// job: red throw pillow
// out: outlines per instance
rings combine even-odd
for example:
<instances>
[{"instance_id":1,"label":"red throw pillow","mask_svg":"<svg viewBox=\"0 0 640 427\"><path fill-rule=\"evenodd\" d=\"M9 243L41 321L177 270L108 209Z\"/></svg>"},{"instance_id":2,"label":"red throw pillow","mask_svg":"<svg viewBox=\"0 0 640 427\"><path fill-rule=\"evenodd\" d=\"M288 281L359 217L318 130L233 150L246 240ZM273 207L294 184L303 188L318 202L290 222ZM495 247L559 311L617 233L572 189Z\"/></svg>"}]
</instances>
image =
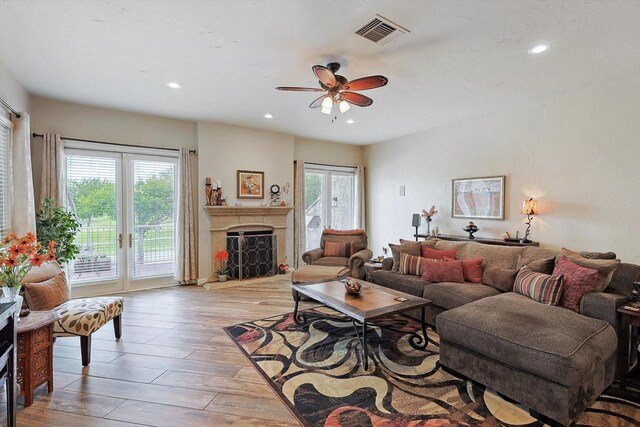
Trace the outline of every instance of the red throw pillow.
<instances>
[{"instance_id":1,"label":"red throw pillow","mask_svg":"<svg viewBox=\"0 0 640 427\"><path fill-rule=\"evenodd\" d=\"M564 256L561 255L553 271L553 275L563 275L564 279L563 291L559 304L579 313L580 302L584 295L593 291L598 275L598 270L581 266L573 262Z\"/></svg>"},{"instance_id":2,"label":"red throw pillow","mask_svg":"<svg viewBox=\"0 0 640 427\"><path fill-rule=\"evenodd\" d=\"M421 246L421 255L423 258L444 260L442 259L448 258L455 259L456 257L457 249L449 249L445 250L433 249L426 246Z\"/></svg>"},{"instance_id":3,"label":"red throw pillow","mask_svg":"<svg viewBox=\"0 0 640 427\"><path fill-rule=\"evenodd\" d=\"M329 257L351 257L352 242L339 242L325 241L324 252L324 256Z\"/></svg>"},{"instance_id":4,"label":"red throw pillow","mask_svg":"<svg viewBox=\"0 0 640 427\"><path fill-rule=\"evenodd\" d=\"M464 278L463 269L461 260L450 260L450 261L425 258L422 264L422 279L432 282L451 282L464 283Z\"/></svg>"},{"instance_id":5,"label":"red throw pillow","mask_svg":"<svg viewBox=\"0 0 640 427\"><path fill-rule=\"evenodd\" d=\"M465 282L477 283L481 283L483 275L482 264L483 260L482 256L477 258L467 259L461 260L462 262L463 273ZM449 261L453 260L453 259L446 257L445 260Z\"/></svg>"}]
</instances>

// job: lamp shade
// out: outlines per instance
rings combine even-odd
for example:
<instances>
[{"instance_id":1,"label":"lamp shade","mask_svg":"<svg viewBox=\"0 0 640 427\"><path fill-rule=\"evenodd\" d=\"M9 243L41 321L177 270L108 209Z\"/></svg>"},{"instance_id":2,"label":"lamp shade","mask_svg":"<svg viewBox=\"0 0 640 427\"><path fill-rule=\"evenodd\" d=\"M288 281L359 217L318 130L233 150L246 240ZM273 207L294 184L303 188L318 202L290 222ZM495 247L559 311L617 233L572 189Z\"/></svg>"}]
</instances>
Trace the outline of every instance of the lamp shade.
<instances>
[{"instance_id":1,"label":"lamp shade","mask_svg":"<svg viewBox=\"0 0 640 427\"><path fill-rule=\"evenodd\" d=\"M521 212L521 214L526 215L536 215L538 214L536 201L531 198L531 199L523 201Z\"/></svg>"}]
</instances>

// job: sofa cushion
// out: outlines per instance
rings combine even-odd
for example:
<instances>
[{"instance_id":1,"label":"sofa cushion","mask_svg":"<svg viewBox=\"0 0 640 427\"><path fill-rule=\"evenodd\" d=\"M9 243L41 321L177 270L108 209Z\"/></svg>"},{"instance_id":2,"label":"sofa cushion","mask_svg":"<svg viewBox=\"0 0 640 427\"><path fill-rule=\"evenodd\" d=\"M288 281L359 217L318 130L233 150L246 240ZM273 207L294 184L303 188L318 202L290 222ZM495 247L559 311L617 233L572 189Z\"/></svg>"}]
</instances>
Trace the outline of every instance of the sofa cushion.
<instances>
[{"instance_id":1,"label":"sofa cushion","mask_svg":"<svg viewBox=\"0 0 640 427\"><path fill-rule=\"evenodd\" d=\"M436 245L436 249L447 249L456 248L457 252L456 259L468 259L481 257L484 259L483 266L492 265L502 268L512 269L516 268L518 257L523 251L524 247L514 247L494 245L490 245L473 242L455 242L440 240Z\"/></svg>"},{"instance_id":2,"label":"sofa cushion","mask_svg":"<svg viewBox=\"0 0 640 427\"><path fill-rule=\"evenodd\" d=\"M579 266L564 256L561 256L558 261L554 269L553 275L563 275L563 289L560 301L560 305L568 308L579 313L580 302L584 295L592 291L598 274L597 270Z\"/></svg>"},{"instance_id":3,"label":"sofa cushion","mask_svg":"<svg viewBox=\"0 0 640 427\"><path fill-rule=\"evenodd\" d=\"M422 276L423 264L423 258L419 256L415 256L409 255L405 253L400 253L400 260L399 273L407 275Z\"/></svg>"},{"instance_id":4,"label":"sofa cushion","mask_svg":"<svg viewBox=\"0 0 640 427\"><path fill-rule=\"evenodd\" d=\"M568 259L582 267L590 268L598 270L598 276L594 288L594 292L601 292L608 286L612 279L614 273L621 261L617 259L611 260L586 258L566 248L562 248L560 254L567 257Z\"/></svg>"},{"instance_id":5,"label":"sofa cushion","mask_svg":"<svg viewBox=\"0 0 640 427\"><path fill-rule=\"evenodd\" d=\"M456 257L457 249L436 249L425 246L422 246L421 251L421 256L425 258L434 259L439 259L441 260L447 258L455 259Z\"/></svg>"},{"instance_id":6,"label":"sofa cushion","mask_svg":"<svg viewBox=\"0 0 640 427\"><path fill-rule=\"evenodd\" d=\"M391 250L393 259L393 264L392 271L399 271L400 259L400 253L406 253L413 256L421 256L421 248L422 246L420 242L403 241L400 245L388 243Z\"/></svg>"},{"instance_id":7,"label":"sofa cushion","mask_svg":"<svg viewBox=\"0 0 640 427\"><path fill-rule=\"evenodd\" d=\"M504 364L564 385L580 384L584 377L590 375L598 365L611 357L616 350L617 340L615 331L607 322L587 317L563 308L540 304L524 296L511 292L480 300L440 314L436 318L438 332L442 341L449 341L468 349L494 359Z\"/></svg>"},{"instance_id":8,"label":"sofa cushion","mask_svg":"<svg viewBox=\"0 0 640 427\"><path fill-rule=\"evenodd\" d=\"M23 283L24 294L25 300L30 310L37 311L45 311L50 310L69 300L69 288L65 273L61 272L50 279L37 283Z\"/></svg>"},{"instance_id":9,"label":"sofa cushion","mask_svg":"<svg viewBox=\"0 0 640 427\"><path fill-rule=\"evenodd\" d=\"M528 297L540 303L550 305L558 305L562 294L563 278L562 276L549 275L535 272L526 266L520 269L515 281L513 291Z\"/></svg>"},{"instance_id":10,"label":"sofa cushion","mask_svg":"<svg viewBox=\"0 0 640 427\"><path fill-rule=\"evenodd\" d=\"M505 292L513 290L515 279L518 273L518 269L504 269L491 265L487 265L484 270L482 279L482 283L495 288L501 291Z\"/></svg>"},{"instance_id":11,"label":"sofa cushion","mask_svg":"<svg viewBox=\"0 0 640 427\"><path fill-rule=\"evenodd\" d=\"M492 287L481 284L458 283L448 282L442 282L440 283L432 283L424 286L424 290L421 296L432 301L433 304L446 309L452 309L471 302L484 298L500 294L501 292Z\"/></svg>"},{"instance_id":12,"label":"sofa cushion","mask_svg":"<svg viewBox=\"0 0 640 427\"><path fill-rule=\"evenodd\" d=\"M640 280L640 265L627 263L620 263L618 267L615 271L609 284L608 289L617 291L626 296L630 296L633 289L633 282Z\"/></svg>"},{"instance_id":13,"label":"sofa cushion","mask_svg":"<svg viewBox=\"0 0 640 427\"><path fill-rule=\"evenodd\" d=\"M525 266L529 268L534 272L551 275L555 266L555 257L533 259L529 258L530 259L525 258L521 255L518 259L517 269L520 269Z\"/></svg>"},{"instance_id":14,"label":"sofa cushion","mask_svg":"<svg viewBox=\"0 0 640 427\"><path fill-rule=\"evenodd\" d=\"M464 282L464 277L462 264L462 260L438 260L423 258L422 269L423 273L421 278L430 282Z\"/></svg>"},{"instance_id":15,"label":"sofa cushion","mask_svg":"<svg viewBox=\"0 0 640 427\"><path fill-rule=\"evenodd\" d=\"M54 309L60 315L60 319L53 324L53 330L54 336L88 336L103 326L109 321L121 314L123 310L124 299L120 297L91 297L93 298L72 299Z\"/></svg>"},{"instance_id":16,"label":"sofa cushion","mask_svg":"<svg viewBox=\"0 0 640 427\"><path fill-rule=\"evenodd\" d=\"M400 274L399 272L383 270L378 270L371 272L371 281L376 284L416 296L422 297L424 287L430 283L425 281L420 278L421 277Z\"/></svg>"},{"instance_id":17,"label":"sofa cushion","mask_svg":"<svg viewBox=\"0 0 640 427\"><path fill-rule=\"evenodd\" d=\"M349 257L341 257L329 256L327 257L323 257L313 263L313 265L334 266L347 266L349 261Z\"/></svg>"}]
</instances>

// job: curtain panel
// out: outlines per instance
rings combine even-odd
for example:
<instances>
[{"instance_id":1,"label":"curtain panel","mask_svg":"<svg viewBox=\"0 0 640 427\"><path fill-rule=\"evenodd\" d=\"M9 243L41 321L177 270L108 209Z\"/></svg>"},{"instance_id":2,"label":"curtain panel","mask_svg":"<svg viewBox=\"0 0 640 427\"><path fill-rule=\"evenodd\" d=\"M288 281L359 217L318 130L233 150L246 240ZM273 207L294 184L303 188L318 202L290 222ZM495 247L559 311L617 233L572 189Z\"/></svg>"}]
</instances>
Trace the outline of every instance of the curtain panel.
<instances>
[{"instance_id":1,"label":"curtain panel","mask_svg":"<svg viewBox=\"0 0 640 427\"><path fill-rule=\"evenodd\" d=\"M13 128L11 145L11 165L9 171L9 175L11 179L10 187L12 196L11 204L11 230L20 236L29 231L36 232L35 219L35 210L30 141L30 120L29 115L25 113L21 113L21 117L18 118L12 115Z\"/></svg>"},{"instance_id":2,"label":"curtain panel","mask_svg":"<svg viewBox=\"0 0 640 427\"><path fill-rule=\"evenodd\" d=\"M41 185L39 202L41 203L45 198L54 198L60 206L65 206L65 182L64 159L64 144L59 134L44 133L43 138L43 159Z\"/></svg>"},{"instance_id":3,"label":"curtain panel","mask_svg":"<svg viewBox=\"0 0 640 427\"><path fill-rule=\"evenodd\" d=\"M365 168L362 166L357 166L356 170L355 179L356 194L354 212L355 210L355 228L360 228L366 231L366 204L365 181Z\"/></svg>"},{"instance_id":4,"label":"curtain panel","mask_svg":"<svg viewBox=\"0 0 640 427\"><path fill-rule=\"evenodd\" d=\"M306 248L306 235L305 237L306 227L305 198L305 163L297 160L294 164L294 268L304 265L302 258Z\"/></svg>"},{"instance_id":5,"label":"curtain panel","mask_svg":"<svg viewBox=\"0 0 640 427\"><path fill-rule=\"evenodd\" d=\"M195 226L195 218L194 214L191 157L189 149L181 148L179 154L179 181L178 204L178 218L177 227L178 231L177 242L177 268L175 278L178 282L184 284L197 282L198 275L197 268L197 254L196 250L197 244Z\"/></svg>"}]
</instances>

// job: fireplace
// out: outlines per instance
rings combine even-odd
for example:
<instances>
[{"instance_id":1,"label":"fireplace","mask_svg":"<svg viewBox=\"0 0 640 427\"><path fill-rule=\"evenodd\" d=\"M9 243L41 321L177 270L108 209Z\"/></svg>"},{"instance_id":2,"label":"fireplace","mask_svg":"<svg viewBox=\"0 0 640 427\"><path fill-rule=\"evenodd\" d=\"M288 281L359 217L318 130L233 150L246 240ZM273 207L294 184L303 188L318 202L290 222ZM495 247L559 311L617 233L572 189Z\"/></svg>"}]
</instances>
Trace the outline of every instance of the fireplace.
<instances>
[{"instance_id":1,"label":"fireplace","mask_svg":"<svg viewBox=\"0 0 640 427\"><path fill-rule=\"evenodd\" d=\"M242 278L250 277L256 274L263 275L274 274L272 268L285 261L286 254L287 228L287 217L293 208L289 206L283 207L243 206L206 206L205 211L209 214L211 225L210 231L211 241L211 266L210 281L217 281L217 265L215 254L218 250L236 251L237 256L230 254L230 262L236 262L234 269L236 275L230 277L239 278L241 271L239 266L241 250L240 243L245 243L248 253L244 255L243 260L251 260L254 256L258 266L248 270L242 270ZM270 240L272 251L263 250L267 240ZM238 242L235 246L229 247L228 237ZM270 254L271 259L265 258L265 254Z\"/></svg>"},{"instance_id":2,"label":"fireplace","mask_svg":"<svg viewBox=\"0 0 640 427\"><path fill-rule=\"evenodd\" d=\"M277 236L270 230L263 231L249 231L227 232L227 250L229 254L228 266L230 278L240 280L257 277L270 276L274 275L277 270Z\"/></svg>"}]
</instances>

